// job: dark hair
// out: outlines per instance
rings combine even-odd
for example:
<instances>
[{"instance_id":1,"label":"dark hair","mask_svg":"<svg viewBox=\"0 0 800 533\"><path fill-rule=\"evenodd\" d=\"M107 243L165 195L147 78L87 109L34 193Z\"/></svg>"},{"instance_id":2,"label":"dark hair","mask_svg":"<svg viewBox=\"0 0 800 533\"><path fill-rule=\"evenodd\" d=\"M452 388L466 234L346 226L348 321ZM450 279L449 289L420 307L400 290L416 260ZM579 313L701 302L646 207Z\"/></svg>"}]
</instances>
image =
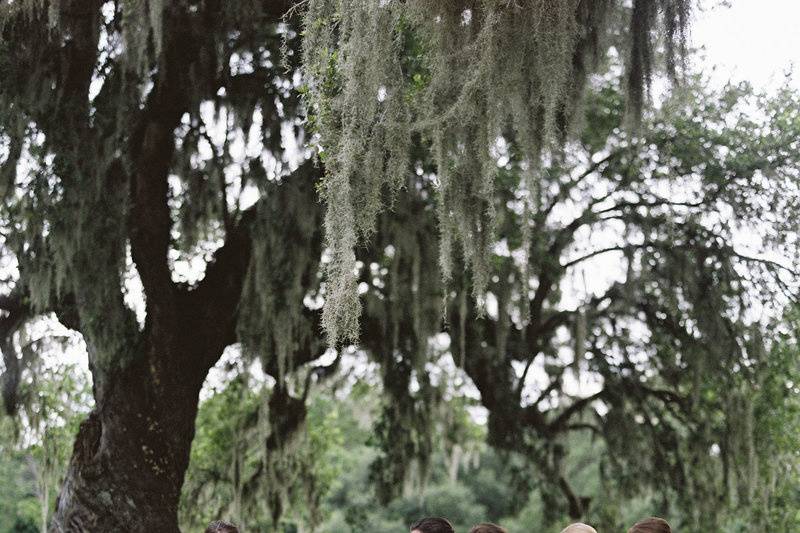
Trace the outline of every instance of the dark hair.
<instances>
[{"instance_id":1,"label":"dark hair","mask_svg":"<svg viewBox=\"0 0 800 533\"><path fill-rule=\"evenodd\" d=\"M454 533L453 527L449 521L443 518L437 517L426 517L418 521L411 525L410 531L418 531L421 533Z\"/></svg>"},{"instance_id":2,"label":"dark hair","mask_svg":"<svg viewBox=\"0 0 800 533\"><path fill-rule=\"evenodd\" d=\"M470 533L507 533L506 529L496 524L490 523L479 523L471 528Z\"/></svg>"},{"instance_id":3,"label":"dark hair","mask_svg":"<svg viewBox=\"0 0 800 533\"><path fill-rule=\"evenodd\" d=\"M638 522L628 530L628 533L672 533L670 525L663 519L655 517L651 517Z\"/></svg>"},{"instance_id":4,"label":"dark hair","mask_svg":"<svg viewBox=\"0 0 800 533\"><path fill-rule=\"evenodd\" d=\"M237 526L225 521L215 521L209 524L204 533L239 533Z\"/></svg>"}]
</instances>

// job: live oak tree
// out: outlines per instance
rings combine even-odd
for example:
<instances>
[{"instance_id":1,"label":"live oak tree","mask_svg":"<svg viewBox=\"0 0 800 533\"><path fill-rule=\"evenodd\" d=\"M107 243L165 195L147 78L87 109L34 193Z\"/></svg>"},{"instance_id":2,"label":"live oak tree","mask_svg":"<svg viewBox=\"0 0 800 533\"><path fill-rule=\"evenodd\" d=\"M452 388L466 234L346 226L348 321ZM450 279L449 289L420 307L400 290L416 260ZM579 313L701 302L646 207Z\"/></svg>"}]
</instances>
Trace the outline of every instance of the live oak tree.
<instances>
[{"instance_id":1,"label":"live oak tree","mask_svg":"<svg viewBox=\"0 0 800 533\"><path fill-rule=\"evenodd\" d=\"M786 239L762 243L781 252L793 230L775 231L794 207L797 103L785 94L762 125L745 117L736 90L702 106L695 117L678 105L641 138L634 134L657 50L672 73L682 50L690 3L680 0L620 2L457 2L201 1L6 0L0 3L0 131L2 135L4 252L14 273L2 302L5 345L17 343L20 327L36 316L50 314L85 338L93 377L95 407L80 429L51 527L57 531L177 531L178 498L189 458L200 386L226 346L237 343L277 381L268 402L269 430L264 442L270 503L279 512L282 462L305 418L304 392L288 386L291 375L331 347L339 352L332 366L306 369L307 384L333 371L350 341L379 361L387 400L377 434L385 453L372 472L387 498L402 480L410 460L426 461L434 406L443 399L425 372L430 337L449 332L452 355L476 385L490 414L491 444L526 454L564 495L571 515L583 514L588 503L561 476L559 437L569 430L594 430L615 450L610 466L620 480L630 479L635 457L705 503L716 496L685 478L686 469L702 463L704 444L718 444L731 460L724 471L747 479L738 461L749 447L749 427L704 428L699 414L738 409L748 421L747 372L760 357L758 329L745 312L750 286L791 290L783 265L743 254L730 243L739 224L752 224ZM605 252L622 254L624 278L566 308L558 288L570 271ZM611 47L626 59L626 105L615 90L581 103L591 71L605 65ZM14 389L26 362L4 347L6 409L15 410ZM563 384L568 371L598 375L599 391L579 398ZM572 245L592 227L612 232L615 241L583 253ZM143 324L131 307L131 279L139 279L146 304ZM552 379L538 388L528 380L540 366ZM592 135L575 135L587 108ZM319 165L303 162L306 146L317 152ZM690 440L674 428L676 420L695 431ZM564 364L564 344L574 344L570 365ZM186 278L187 263L202 273Z\"/></svg>"},{"instance_id":2,"label":"live oak tree","mask_svg":"<svg viewBox=\"0 0 800 533\"><path fill-rule=\"evenodd\" d=\"M754 467L751 391L758 389L757 369L764 358L760 327L750 310L770 304L775 292L796 298L795 227L784 221L796 219L796 97L787 90L772 102L761 101L736 86L719 95L690 93L670 104L641 131L624 128L622 109L635 124L650 73L649 32L657 11L651 3L633 2L624 105L617 91L601 91L589 105L586 132L573 143L568 129L582 114L583 76L610 38L598 21L616 15L612 4L532 2L519 12L501 2L443 3L433 13L429 2L348 3L310 1L305 20L305 66L310 74L309 109L326 169L322 193L327 202L328 291L322 324L333 341L358 337L363 348L382 355L388 401L385 422L377 428L388 449L373 471L388 497L401 486L407 460L425 460L431 446L425 434L432 392L425 370L427 339L439 329L435 294L444 296L453 356L473 380L490 415L490 438L495 445L525 454L564 496L571 516L583 516L589 502L573 490L560 468L565 451L558 437L572 430L593 431L611 446L609 470L635 487L637 473L647 472L656 485L676 488L698 523L714 524L714 503L754 478L739 461ZM599 270L592 258L615 253L624 274L602 292L590 293L568 308L560 291L577 269ZM672 71L682 39L688 4L660 4L666 27L664 49ZM564 375L588 372L601 384L592 395L573 397ZM551 378L530 390L530 368L546 372ZM568 38L564 29L576 14L586 29ZM714 473L709 451L720 446L724 469ZM744 111L754 102L768 119L755 120ZM742 235L758 240L751 254L742 252ZM365 240L386 253L361 252L357 246ZM592 233L602 235L588 250L578 249ZM410 147L419 145L429 150L408 160ZM708 420L721 416L726 422L710 431ZM440 285L430 274L438 264L443 275ZM415 165L419 179L408 178L407 165ZM378 215L386 204L395 208L391 216ZM412 400L407 391L415 385L421 388ZM357 321L363 300L364 312L360 329ZM358 282L366 297L355 298ZM496 311L485 308L490 296Z\"/></svg>"},{"instance_id":3,"label":"live oak tree","mask_svg":"<svg viewBox=\"0 0 800 533\"><path fill-rule=\"evenodd\" d=\"M419 429L438 393L427 378L425 340L441 327L435 296L447 298L445 326L454 360L473 381L489 414L488 437L492 446L526 456L550 490L549 510L583 517L592 503L565 475L568 434L586 431L605 442L604 470L613 486L627 495L646 486L681 504L696 529L717 527L724 505L769 505L771 493L759 480L772 467L758 459L758 398L772 375L769 337L764 332L785 303L798 301L796 236L798 97L790 88L771 98L756 95L746 86L732 86L715 93L693 83L644 121L636 135L621 128L625 107L618 90L603 84L586 99L585 132L541 173L541 207L531 216L523 207L524 175L511 147L500 162L491 268L483 305L473 297L474 281L462 263L446 283L429 275L437 265L436 246L428 247L437 228L432 168L423 168L407 187L418 199L409 205L406 194L398 196L394 214L380 216L376 233L376 255L358 254L365 264L359 279L366 293L361 343L373 353L391 353L407 367L384 360L385 390L392 399L385 407L384 460L376 465L377 480L390 494L403 484L403 463L424 460L429 444ZM795 386L788 371L782 385L790 392ZM407 270L407 276L390 271L393 267ZM374 338L390 345L371 347ZM526 239L523 225L532 225Z\"/></svg>"},{"instance_id":4,"label":"live oak tree","mask_svg":"<svg viewBox=\"0 0 800 533\"><path fill-rule=\"evenodd\" d=\"M529 300L529 320L502 333L502 318L484 322L499 333L493 344L527 367L540 361L552 381L527 399L523 385L507 388L495 383L496 390L513 390L521 411L513 408L499 418L498 433L520 421L536 434L550 434L575 429L596 432L610 446L609 471L635 484L645 471L659 486L676 486L679 500L700 519L713 517L713 509L703 509L735 486L747 486L752 477L752 418L750 396L759 390L760 369L767 364L764 336L754 310L781 313L775 295L785 292L790 302L796 300L796 254L793 241L796 200L797 174L792 141L797 125L797 97L788 90L773 101L759 100L742 87L730 87L717 94L696 90L664 106L636 138L613 129L598 152L591 136L582 140L585 157L577 172L556 170L540 216L534 218L533 253L537 283ZM574 275L578 285L603 272L592 260L604 254L617 254L621 272L601 290L596 285L569 308L557 303L563 278ZM578 367L600 376L601 387L594 394L572 399L563 382ZM590 105L590 121L607 120L614 93L600 91L599 106ZM724 467L721 473L704 463L714 445L720 445ZM557 469L560 451L558 444L541 452L551 469ZM558 480L575 516L582 505L578 494L573 497L564 480ZM744 107L756 105L767 118L750 119ZM561 408L543 417L540 412L554 397ZM576 217L558 212L562 201L577 210ZM517 438L502 444L525 450L528 445ZM728 485L703 486L718 475ZM507 322L516 322L513 298ZM707 478L697 474L702 468L710 468ZM479 384L477 368L470 373ZM564 357L564 344L573 352ZM462 350L470 350L468 337ZM722 491L712 497L706 491Z\"/></svg>"},{"instance_id":5,"label":"live oak tree","mask_svg":"<svg viewBox=\"0 0 800 533\"><path fill-rule=\"evenodd\" d=\"M320 354L315 314L302 307L302 293L313 289L320 252L314 168L306 164L281 180L281 125L295 118L297 99L280 58L283 44L294 37L279 21L289 4L249 2L113 3L81 2L3 2L0 62L4 163L4 236L6 253L12 254L20 275L4 299L4 332L9 338L30 318L49 312L85 338L93 377L95 408L80 429L51 526L58 531L177 531L177 505L192 439L199 391L207 372L227 346L244 337L254 350L272 346L265 369L278 377L280 363L290 354L297 365ZM273 396L276 431L288 432L303 419L299 403L281 387ZM201 281L190 285L173 278L173 265L188 252L209 260ZM125 277L135 269L143 287L147 315L142 326L125 300ZM9 384L22 369L10 350L4 350ZM236 324L258 323L240 335ZM277 449L283 442L275 436L268 445ZM245 209L246 196L260 199ZM212 244L213 253L202 250L199 243Z\"/></svg>"}]
</instances>

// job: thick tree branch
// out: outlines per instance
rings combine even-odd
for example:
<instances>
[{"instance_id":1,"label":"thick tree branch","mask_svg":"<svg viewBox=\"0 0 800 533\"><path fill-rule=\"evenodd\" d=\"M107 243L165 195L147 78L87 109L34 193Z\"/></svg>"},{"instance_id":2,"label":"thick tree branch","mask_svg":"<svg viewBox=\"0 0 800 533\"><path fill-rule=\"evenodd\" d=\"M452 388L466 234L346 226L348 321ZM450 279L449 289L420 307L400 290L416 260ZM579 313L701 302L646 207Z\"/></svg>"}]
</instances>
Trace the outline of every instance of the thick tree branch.
<instances>
[{"instance_id":1,"label":"thick tree branch","mask_svg":"<svg viewBox=\"0 0 800 533\"><path fill-rule=\"evenodd\" d=\"M191 67L198 59L200 48L197 36L192 33L192 20L179 8L166 8L164 35L168 38L159 62L158 76L130 141L130 158L133 168L129 177L131 198L130 229L131 253L142 281L147 300L149 320L155 318L162 308L168 309L173 306L175 289L168 264L168 253L170 242L171 221L168 203L168 178L175 146L174 130L180 123L181 117L188 109L192 86L189 74Z\"/></svg>"},{"instance_id":2,"label":"thick tree branch","mask_svg":"<svg viewBox=\"0 0 800 533\"><path fill-rule=\"evenodd\" d=\"M606 391L604 389L594 394L576 400L571 404L554 419L548 423L547 430L552 434L556 434L562 431L567 427L568 423L573 416L581 411L595 401L601 398L605 395Z\"/></svg>"},{"instance_id":3,"label":"thick tree branch","mask_svg":"<svg viewBox=\"0 0 800 533\"><path fill-rule=\"evenodd\" d=\"M209 357L218 357L224 347L237 341L236 328L240 298L251 260L253 239L259 236L252 233L260 210L279 213L287 207L290 195L302 197L309 216L314 216L313 210L320 209L315 187L321 171L311 162L306 162L290 175L285 177L271 189L270 193L243 213L237 224L229 231L225 242L215 253L212 260L207 266L205 276L194 289L180 297L180 315L185 317L195 325L199 334L203 335L210 350ZM308 347L310 360L318 357L318 350ZM270 231L285 232L286 228L274 227ZM292 246L287 233L286 246Z\"/></svg>"}]
</instances>

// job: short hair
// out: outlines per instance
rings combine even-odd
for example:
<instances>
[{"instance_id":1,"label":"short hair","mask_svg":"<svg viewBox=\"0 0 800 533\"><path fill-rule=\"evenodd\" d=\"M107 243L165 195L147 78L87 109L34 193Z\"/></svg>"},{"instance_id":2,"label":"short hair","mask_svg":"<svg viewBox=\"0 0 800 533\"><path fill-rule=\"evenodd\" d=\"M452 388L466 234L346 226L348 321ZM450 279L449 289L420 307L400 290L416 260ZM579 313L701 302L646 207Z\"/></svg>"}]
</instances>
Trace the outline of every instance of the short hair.
<instances>
[{"instance_id":1,"label":"short hair","mask_svg":"<svg viewBox=\"0 0 800 533\"><path fill-rule=\"evenodd\" d=\"M471 528L470 533L507 533L506 529L496 524L487 522L477 524Z\"/></svg>"},{"instance_id":2,"label":"short hair","mask_svg":"<svg viewBox=\"0 0 800 533\"><path fill-rule=\"evenodd\" d=\"M419 520L410 526L410 531L418 531L421 533L454 533L454 529L451 523L447 519L439 517L427 517Z\"/></svg>"},{"instance_id":3,"label":"short hair","mask_svg":"<svg viewBox=\"0 0 800 533\"><path fill-rule=\"evenodd\" d=\"M671 527L663 518L652 517L640 521L633 525L628 531L628 533L672 533Z\"/></svg>"},{"instance_id":4,"label":"short hair","mask_svg":"<svg viewBox=\"0 0 800 533\"><path fill-rule=\"evenodd\" d=\"M560 533L598 533L593 527L583 523L573 523L564 528Z\"/></svg>"},{"instance_id":5,"label":"short hair","mask_svg":"<svg viewBox=\"0 0 800 533\"><path fill-rule=\"evenodd\" d=\"M219 521L214 521L209 524L204 533L239 533L239 529L233 524L225 521L217 520Z\"/></svg>"}]
</instances>

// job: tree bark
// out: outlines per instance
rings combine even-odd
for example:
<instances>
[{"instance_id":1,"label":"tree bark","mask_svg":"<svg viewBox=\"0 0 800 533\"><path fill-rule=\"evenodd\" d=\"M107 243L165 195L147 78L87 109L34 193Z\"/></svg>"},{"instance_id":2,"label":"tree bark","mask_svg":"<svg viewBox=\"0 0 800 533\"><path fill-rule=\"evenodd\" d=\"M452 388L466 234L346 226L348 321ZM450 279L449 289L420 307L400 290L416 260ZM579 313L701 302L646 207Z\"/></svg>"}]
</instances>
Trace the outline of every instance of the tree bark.
<instances>
[{"instance_id":1,"label":"tree bark","mask_svg":"<svg viewBox=\"0 0 800 533\"><path fill-rule=\"evenodd\" d=\"M176 363L180 358L159 359L160 343L154 338L140 358L125 368L109 373L102 391L96 391L97 406L80 426L69 467L50 528L54 532L178 532L177 511L184 475L188 466L199 394L207 368L183 372Z\"/></svg>"}]
</instances>

